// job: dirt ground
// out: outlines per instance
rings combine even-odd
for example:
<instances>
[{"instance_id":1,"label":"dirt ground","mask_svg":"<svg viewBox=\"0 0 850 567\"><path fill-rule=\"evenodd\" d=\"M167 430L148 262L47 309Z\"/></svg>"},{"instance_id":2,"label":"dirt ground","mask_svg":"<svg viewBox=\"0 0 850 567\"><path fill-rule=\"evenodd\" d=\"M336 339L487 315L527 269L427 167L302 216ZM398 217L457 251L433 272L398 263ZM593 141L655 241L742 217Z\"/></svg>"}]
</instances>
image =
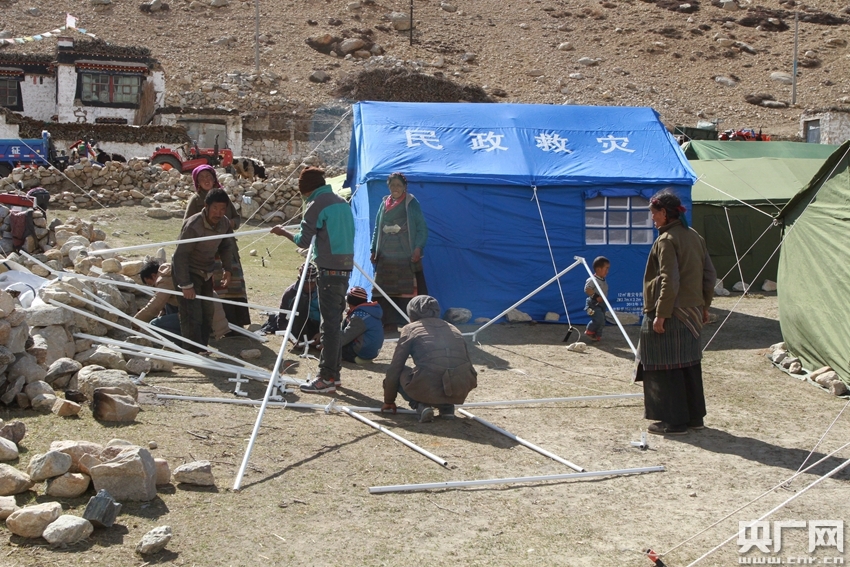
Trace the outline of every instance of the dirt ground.
<instances>
[{"instance_id":1,"label":"dirt ground","mask_svg":"<svg viewBox=\"0 0 850 567\"><path fill-rule=\"evenodd\" d=\"M117 437L144 445L155 440L154 456L167 459L172 467L200 459L212 461L217 486L209 490L182 485L161 487L157 499L147 503L126 502L114 527L97 530L85 543L52 551L44 541L8 536L0 552L0 566L141 565L398 565L402 564L624 566L651 566L640 550L649 547L664 553L782 482L797 471L846 402L773 369L763 355L766 347L781 340L776 294L752 298L720 298L713 309L721 321L734 309L727 323L710 325L703 332L707 347L703 365L708 408L707 429L668 439L649 435L647 451L631 446L646 428L641 399L631 399L477 408L471 412L592 472L662 465L666 471L648 474L374 495L367 488L388 485L560 474L574 471L464 417L421 425L410 415L366 415L449 462L446 469L347 415L279 408L267 409L239 493L231 490L258 412L254 407L157 399L155 393L236 399L227 375L177 368L173 373L148 375L141 386L143 409L134 424L111 426L95 422L86 408L77 420L3 408L0 418L25 420L28 430L17 467L25 469L30 457L59 439L83 439L103 443ZM603 341L578 354L564 350L564 325L502 324L485 330L471 349L480 380L468 402L642 392L630 383L633 357L625 339L610 325ZM739 512L664 557L666 565L685 566L737 531L739 521L754 520L847 458L847 450ZM846 471L812 489L774 515L771 520L845 519L850 485ZM380 406L382 378L393 347L387 343L375 363L364 368L345 363L342 388L335 396L341 405ZM144 558L134 555L135 545L148 530L170 524L175 535L164 552ZM819 445L810 463L847 442L850 417L844 413ZM808 554L806 530L785 530L783 554L844 557L833 549ZM756 551L741 556L734 540L698 564L718 566L738 564L741 557L765 557ZM227 338L214 345L232 354L257 345L248 338ZM260 365L271 369L280 343L276 338L264 346ZM66 513L81 515L91 493L80 498L61 500ZM263 292L252 291L251 300L270 303L280 290L272 285ZM18 497L18 504L47 501L40 484L37 491ZM290 395L288 401L328 403L328 395ZM300 359L298 378L316 372L316 360ZM255 381L246 387L252 398L262 397L265 385ZM628 334L635 343L638 328L628 327Z\"/></svg>"}]
</instances>

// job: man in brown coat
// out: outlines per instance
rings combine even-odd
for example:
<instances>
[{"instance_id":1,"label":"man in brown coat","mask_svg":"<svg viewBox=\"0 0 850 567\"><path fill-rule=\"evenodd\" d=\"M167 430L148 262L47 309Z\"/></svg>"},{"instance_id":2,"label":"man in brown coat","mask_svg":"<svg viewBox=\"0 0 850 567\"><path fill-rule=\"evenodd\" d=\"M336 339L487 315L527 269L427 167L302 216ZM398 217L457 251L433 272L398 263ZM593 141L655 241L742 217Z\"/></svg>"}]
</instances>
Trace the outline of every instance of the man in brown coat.
<instances>
[{"instance_id":1,"label":"man in brown coat","mask_svg":"<svg viewBox=\"0 0 850 567\"><path fill-rule=\"evenodd\" d=\"M440 318L441 309L436 299L426 295L419 295L410 300L406 310L411 322L403 328L384 382L384 404L381 411L396 411L395 398L399 393L420 416L420 422L433 421L435 406L443 417L454 417L454 404L462 404L469 392L477 386L477 374L470 360L465 341L457 328ZM415 365L413 369L405 365L408 356L412 356Z\"/></svg>"}]
</instances>

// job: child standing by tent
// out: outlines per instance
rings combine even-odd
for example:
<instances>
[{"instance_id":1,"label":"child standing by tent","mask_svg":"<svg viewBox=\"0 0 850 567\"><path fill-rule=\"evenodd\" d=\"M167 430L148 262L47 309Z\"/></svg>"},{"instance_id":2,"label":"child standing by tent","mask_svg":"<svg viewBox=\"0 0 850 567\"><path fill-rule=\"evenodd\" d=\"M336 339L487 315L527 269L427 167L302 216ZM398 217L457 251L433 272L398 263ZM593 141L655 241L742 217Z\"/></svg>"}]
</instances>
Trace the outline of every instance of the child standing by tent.
<instances>
[{"instance_id":1,"label":"child standing by tent","mask_svg":"<svg viewBox=\"0 0 850 567\"><path fill-rule=\"evenodd\" d=\"M592 266L594 270L594 276L587 279L584 288L587 298L585 307L586 311L591 318L591 322L587 325L585 333L591 340L600 341L606 323L605 312L605 302L599 294L600 289L606 297L608 294L608 286L606 278L610 269L610 261L605 257L601 256L594 259Z\"/></svg>"}]
</instances>

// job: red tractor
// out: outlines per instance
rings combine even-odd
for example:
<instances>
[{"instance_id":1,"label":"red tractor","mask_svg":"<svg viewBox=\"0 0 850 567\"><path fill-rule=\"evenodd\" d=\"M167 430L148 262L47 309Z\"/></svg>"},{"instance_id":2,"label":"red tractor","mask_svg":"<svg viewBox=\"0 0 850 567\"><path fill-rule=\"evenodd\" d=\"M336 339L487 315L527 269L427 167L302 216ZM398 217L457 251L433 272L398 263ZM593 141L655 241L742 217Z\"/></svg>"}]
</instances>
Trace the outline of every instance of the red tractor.
<instances>
[{"instance_id":1,"label":"red tractor","mask_svg":"<svg viewBox=\"0 0 850 567\"><path fill-rule=\"evenodd\" d=\"M180 152L163 146L156 149L149 161L153 164L162 165L164 169L176 169L182 173L190 173L197 167L205 164L215 167L230 167L233 161L233 151L227 148L219 150L218 136L216 136L214 148L208 148L202 149L198 148L197 142L183 144L178 148Z\"/></svg>"}]
</instances>

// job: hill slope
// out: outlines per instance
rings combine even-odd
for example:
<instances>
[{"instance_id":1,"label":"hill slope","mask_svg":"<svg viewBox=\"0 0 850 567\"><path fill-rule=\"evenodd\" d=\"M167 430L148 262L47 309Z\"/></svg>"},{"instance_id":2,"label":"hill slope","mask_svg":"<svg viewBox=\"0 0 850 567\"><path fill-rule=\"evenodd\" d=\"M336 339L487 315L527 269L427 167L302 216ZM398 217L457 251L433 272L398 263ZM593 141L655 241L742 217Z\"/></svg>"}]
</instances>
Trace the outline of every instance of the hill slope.
<instances>
[{"instance_id":1,"label":"hill slope","mask_svg":"<svg viewBox=\"0 0 850 567\"><path fill-rule=\"evenodd\" d=\"M652 106L667 124L695 125L698 120L720 120L720 128L753 127L775 135L792 136L798 132L801 109L839 106L850 101L850 50L847 46L850 17L846 0L819 0L804 5L791 2L750 5L731 10L706 1L540 0L506 2L498 0L415 0L415 39L411 47L407 32L394 30L389 15L393 12L410 12L408 1L260 0L260 77L254 77L254 3L247 0L166 0L170 9L144 14L135 0L58 0L40 5L37 17L26 12L31 7L19 1L0 0L0 27L13 37L42 33L63 24L66 11L79 18L78 26L113 44L147 46L166 70L169 105L207 101L247 111L321 105L338 98L339 85L366 67L401 66L450 79L464 85L481 87L497 101L536 103ZM324 54L306 43L327 34L333 39L361 38L383 56L365 60ZM800 10L797 107L790 106L792 86L770 78L773 72L791 73L794 43L794 10ZM5 52L53 51L52 40L3 47ZM756 101L766 98L790 104L788 108L770 108L746 102L746 98ZM321 70L330 77L324 84L309 81L311 73ZM199 100L201 90L211 96Z\"/></svg>"}]
</instances>

